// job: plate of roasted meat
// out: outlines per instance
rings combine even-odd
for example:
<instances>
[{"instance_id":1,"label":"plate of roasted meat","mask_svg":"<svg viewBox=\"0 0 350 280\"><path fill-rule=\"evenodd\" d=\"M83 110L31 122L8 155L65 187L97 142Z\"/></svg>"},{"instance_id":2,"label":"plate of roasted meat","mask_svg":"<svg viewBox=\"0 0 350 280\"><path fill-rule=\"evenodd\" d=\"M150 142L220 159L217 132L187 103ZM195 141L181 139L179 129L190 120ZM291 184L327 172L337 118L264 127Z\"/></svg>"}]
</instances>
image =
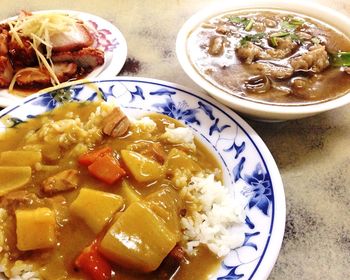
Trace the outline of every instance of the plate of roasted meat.
<instances>
[{"instance_id":1,"label":"plate of roasted meat","mask_svg":"<svg viewBox=\"0 0 350 280\"><path fill-rule=\"evenodd\" d=\"M18 16L12 17L0 22L0 106L8 106L33 93L49 87L56 86L62 83L93 77L106 73L117 75L123 66L127 55L127 45L124 37L117 27L111 23L97 16L76 11L66 10L47 10L33 12L21 11Z\"/></svg>"}]
</instances>

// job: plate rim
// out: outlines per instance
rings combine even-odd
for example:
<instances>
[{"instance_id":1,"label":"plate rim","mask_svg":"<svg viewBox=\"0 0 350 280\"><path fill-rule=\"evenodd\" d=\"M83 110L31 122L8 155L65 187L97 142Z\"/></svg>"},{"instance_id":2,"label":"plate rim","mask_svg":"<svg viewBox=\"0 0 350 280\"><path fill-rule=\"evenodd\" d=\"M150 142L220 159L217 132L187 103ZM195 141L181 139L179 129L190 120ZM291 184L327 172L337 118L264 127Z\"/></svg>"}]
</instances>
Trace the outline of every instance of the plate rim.
<instances>
[{"instance_id":1,"label":"plate rim","mask_svg":"<svg viewBox=\"0 0 350 280\"><path fill-rule=\"evenodd\" d=\"M110 82L138 82L146 84L153 84L175 89L203 100L209 103L224 114L241 129L245 136L249 138L264 163L271 180L274 197L273 209L273 215L269 231L271 233L267 239L266 244L259 261L251 274L249 279L255 279L259 280L268 278L276 262L281 249L282 243L284 236L286 217L286 202L283 183L281 175L276 163L269 149L262 139L247 122L230 108L202 92L179 84L163 80L143 77L118 76L107 78L98 78L76 81L70 84L62 84L59 88L71 85L83 85L91 83ZM4 116L44 94L51 92L52 90L48 89L38 93L33 94L21 100L20 103L10 106L0 111L0 119Z\"/></svg>"}]
</instances>

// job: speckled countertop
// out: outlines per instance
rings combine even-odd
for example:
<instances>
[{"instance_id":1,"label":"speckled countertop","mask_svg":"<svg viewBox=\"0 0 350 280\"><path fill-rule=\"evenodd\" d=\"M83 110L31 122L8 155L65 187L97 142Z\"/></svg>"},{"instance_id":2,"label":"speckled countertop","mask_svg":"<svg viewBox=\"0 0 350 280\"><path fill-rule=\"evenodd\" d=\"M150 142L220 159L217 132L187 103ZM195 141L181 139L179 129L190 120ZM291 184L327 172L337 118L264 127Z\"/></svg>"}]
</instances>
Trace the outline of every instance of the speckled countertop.
<instances>
[{"instance_id":1,"label":"speckled countertop","mask_svg":"<svg viewBox=\"0 0 350 280\"><path fill-rule=\"evenodd\" d=\"M305 119L279 123L261 123L247 120L268 146L278 165L284 182L287 208L286 231L280 255L269 279L308 279L329 279L341 280L350 279L350 105L346 107ZM0 18L4 19L17 14L20 9L32 10L49 9L68 9L84 11L98 15L114 23L123 33L128 43L128 62L122 75L133 75L156 78L179 83L194 89L198 89L182 70L177 60L175 52L175 41L178 30L188 17L208 3L216 2L211 0L91 0L51 0L47 1L31 0L1 0ZM350 0L315 0L338 10L350 17Z\"/></svg>"}]
</instances>

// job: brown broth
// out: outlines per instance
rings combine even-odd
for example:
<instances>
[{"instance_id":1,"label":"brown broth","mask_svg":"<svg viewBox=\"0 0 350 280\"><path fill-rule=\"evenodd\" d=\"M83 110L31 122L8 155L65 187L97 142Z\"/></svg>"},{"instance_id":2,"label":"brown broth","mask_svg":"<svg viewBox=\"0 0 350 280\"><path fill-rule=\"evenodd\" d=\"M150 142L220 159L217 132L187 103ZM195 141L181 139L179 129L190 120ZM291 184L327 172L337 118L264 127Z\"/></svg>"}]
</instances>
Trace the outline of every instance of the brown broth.
<instances>
[{"instance_id":1,"label":"brown broth","mask_svg":"<svg viewBox=\"0 0 350 280\"><path fill-rule=\"evenodd\" d=\"M247 36L254 36L261 32L264 37L255 43L265 51L273 49L267 35L283 31L282 25L290 19L296 18L304 23L288 33L302 32L311 34L312 38L318 38L321 45L326 47L327 53L335 53L339 51L350 52L350 39L335 29L320 21L301 15L283 11L255 10L223 14L209 19L196 28L189 36L187 46L188 55L196 70L208 81L230 94L255 101L289 105L298 104L308 104L321 102L339 97L347 93L350 88L350 75L345 72L341 68L329 66L318 74L310 70L304 71L294 71L291 77L279 79L267 72L261 71L258 64L271 66L275 65L285 67L290 67L290 59L297 57L307 52L312 45L311 38L298 42L298 47L285 57L280 59L254 59L250 65L238 57L236 49L240 44L243 37ZM251 92L243 86L250 78L262 75L269 78L271 85L270 89L260 93ZM210 54L210 40L215 37L224 37L223 51L219 54L214 55ZM253 29L246 31L242 23L233 23L228 19L237 17L249 19L254 21ZM302 78L306 83L301 90L292 87L293 79ZM269 27L263 22L267 19L271 19L278 24L273 27ZM226 28L231 30L227 33L223 33L219 28Z\"/></svg>"}]
</instances>

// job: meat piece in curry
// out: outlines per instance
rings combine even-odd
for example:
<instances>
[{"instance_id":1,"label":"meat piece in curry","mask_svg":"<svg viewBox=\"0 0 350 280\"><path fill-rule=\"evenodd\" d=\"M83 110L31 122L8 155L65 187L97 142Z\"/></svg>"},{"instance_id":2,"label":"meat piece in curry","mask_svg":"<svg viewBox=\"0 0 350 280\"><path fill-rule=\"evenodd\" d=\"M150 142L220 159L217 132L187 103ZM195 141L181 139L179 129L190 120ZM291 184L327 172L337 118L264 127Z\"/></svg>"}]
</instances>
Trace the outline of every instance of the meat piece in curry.
<instances>
[{"instance_id":1,"label":"meat piece in curry","mask_svg":"<svg viewBox=\"0 0 350 280\"><path fill-rule=\"evenodd\" d=\"M231 94L261 102L292 104L321 102L325 100L336 98L348 92L350 88L350 77L346 67L349 63L350 51L350 39L340 32L325 23L306 16L285 11L263 10L234 12L213 17L194 30L190 35L188 41L188 54L193 64L199 72L203 76L216 86Z\"/></svg>"}]
</instances>

